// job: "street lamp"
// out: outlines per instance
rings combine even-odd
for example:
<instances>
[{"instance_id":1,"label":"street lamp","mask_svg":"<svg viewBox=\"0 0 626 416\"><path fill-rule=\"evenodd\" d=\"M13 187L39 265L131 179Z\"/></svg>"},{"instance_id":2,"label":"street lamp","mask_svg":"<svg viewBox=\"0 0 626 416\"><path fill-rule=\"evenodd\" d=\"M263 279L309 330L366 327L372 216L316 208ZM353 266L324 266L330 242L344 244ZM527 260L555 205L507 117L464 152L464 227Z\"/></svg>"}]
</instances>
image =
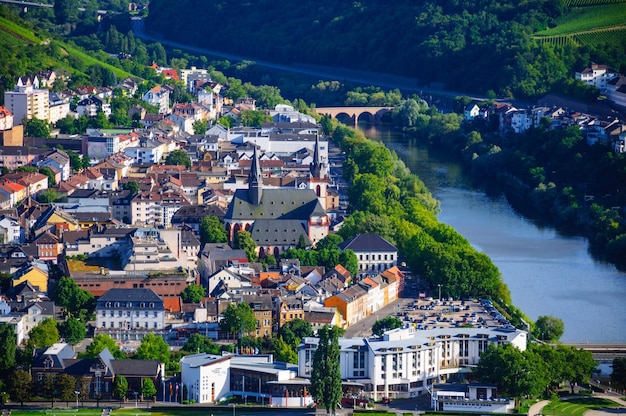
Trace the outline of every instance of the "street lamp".
<instances>
[{"instance_id":1,"label":"street lamp","mask_svg":"<svg viewBox=\"0 0 626 416\"><path fill-rule=\"evenodd\" d=\"M235 410L236 408L236 404L234 403L229 404L233 407L233 416L235 416L236 412Z\"/></svg>"},{"instance_id":2,"label":"street lamp","mask_svg":"<svg viewBox=\"0 0 626 416\"><path fill-rule=\"evenodd\" d=\"M74 392L76 395L76 406L78 409L79 405L79 397L80 391L76 390Z\"/></svg>"},{"instance_id":3,"label":"street lamp","mask_svg":"<svg viewBox=\"0 0 626 416\"><path fill-rule=\"evenodd\" d=\"M136 391L133 392L135 396L135 408L138 408L138 402L137 398L139 393Z\"/></svg>"},{"instance_id":4,"label":"street lamp","mask_svg":"<svg viewBox=\"0 0 626 416\"><path fill-rule=\"evenodd\" d=\"M441 288L442 284L437 284L439 291L439 298L437 299L441 300Z\"/></svg>"}]
</instances>

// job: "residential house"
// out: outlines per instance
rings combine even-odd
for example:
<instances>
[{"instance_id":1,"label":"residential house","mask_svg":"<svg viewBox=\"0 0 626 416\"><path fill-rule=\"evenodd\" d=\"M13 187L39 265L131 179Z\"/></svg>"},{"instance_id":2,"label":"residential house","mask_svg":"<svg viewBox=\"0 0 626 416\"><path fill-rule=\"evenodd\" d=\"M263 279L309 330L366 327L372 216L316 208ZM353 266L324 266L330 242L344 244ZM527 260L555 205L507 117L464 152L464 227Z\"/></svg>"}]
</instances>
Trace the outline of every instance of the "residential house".
<instances>
[{"instance_id":1,"label":"residential house","mask_svg":"<svg viewBox=\"0 0 626 416\"><path fill-rule=\"evenodd\" d=\"M50 150L25 146L5 145L0 149L0 168L5 167L12 171L22 166L27 166L35 164L40 160L43 159L45 154Z\"/></svg>"},{"instance_id":2,"label":"residential house","mask_svg":"<svg viewBox=\"0 0 626 416\"><path fill-rule=\"evenodd\" d=\"M96 327L105 331L108 329L112 331L116 329L121 329L126 331L143 330L155 331L164 329L165 311L163 299L150 289L145 288L141 289L111 289L98 298L95 309L96 319Z\"/></svg>"},{"instance_id":3,"label":"residential house","mask_svg":"<svg viewBox=\"0 0 626 416\"><path fill-rule=\"evenodd\" d=\"M370 274L374 275L393 266L397 265L398 249L392 244L383 238L375 234L360 234L352 238L341 243L339 247L342 250L352 250L357 257L359 265L359 273L364 274Z\"/></svg>"},{"instance_id":4,"label":"residential house","mask_svg":"<svg viewBox=\"0 0 626 416\"><path fill-rule=\"evenodd\" d=\"M608 82L614 78L619 76L618 72L613 70L605 65L597 64L592 62L590 66L585 68L581 71L575 73L575 79L596 87L603 93L606 91Z\"/></svg>"},{"instance_id":5,"label":"residential house","mask_svg":"<svg viewBox=\"0 0 626 416\"><path fill-rule=\"evenodd\" d=\"M128 383L128 392L139 392L144 379L148 378L152 380L155 386L161 386L164 375L164 364L156 360L136 360L126 359L117 361L106 347L96 358L82 359L63 359L64 373L73 376L79 381L86 380L88 384L87 389L89 399L104 400L110 400L114 398L113 388L116 377L124 377Z\"/></svg>"},{"instance_id":6,"label":"residential house","mask_svg":"<svg viewBox=\"0 0 626 416\"><path fill-rule=\"evenodd\" d=\"M95 117L99 112L103 112L107 119L111 114L111 105L104 100L96 96L93 96L80 100L77 104L76 110L79 116Z\"/></svg>"},{"instance_id":7,"label":"residential house","mask_svg":"<svg viewBox=\"0 0 626 416\"><path fill-rule=\"evenodd\" d=\"M15 218L2 214L0 217L0 244L20 244L24 242L24 230L16 218Z\"/></svg>"},{"instance_id":8,"label":"residential house","mask_svg":"<svg viewBox=\"0 0 626 416\"><path fill-rule=\"evenodd\" d=\"M61 180L65 181L69 179L71 171L70 163L70 159L66 152L62 150L56 149L47 154L43 160L39 163L39 167L54 167L61 172Z\"/></svg>"},{"instance_id":9,"label":"residential house","mask_svg":"<svg viewBox=\"0 0 626 416\"><path fill-rule=\"evenodd\" d=\"M161 86L157 86L147 91L143 96L142 99L149 104L157 107L159 114L165 114L169 113L169 90Z\"/></svg>"},{"instance_id":10,"label":"residential house","mask_svg":"<svg viewBox=\"0 0 626 416\"><path fill-rule=\"evenodd\" d=\"M57 375L63 373L65 369L65 360L73 359L76 355L75 351L71 345L66 343L56 343L45 349L35 351L35 356L32 363L31 372L34 380L42 381L47 374Z\"/></svg>"},{"instance_id":11,"label":"residential house","mask_svg":"<svg viewBox=\"0 0 626 416\"><path fill-rule=\"evenodd\" d=\"M48 284L49 272L47 264L41 260L34 260L29 262L25 263L11 274L11 286L15 287L26 281L27 281L38 291L42 293L48 293Z\"/></svg>"},{"instance_id":12,"label":"residential house","mask_svg":"<svg viewBox=\"0 0 626 416\"><path fill-rule=\"evenodd\" d=\"M6 106L2 105L0 105L0 131L10 130L13 128L14 118L12 113Z\"/></svg>"},{"instance_id":13,"label":"residential house","mask_svg":"<svg viewBox=\"0 0 626 416\"><path fill-rule=\"evenodd\" d=\"M37 248L37 256L40 260L49 261L55 264L57 263L58 256L62 253L62 244L59 243L59 238L55 235L49 232L50 231L45 231L37 236L33 241L33 245Z\"/></svg>"},{"instance_id":14,"label":"residential house","mask_svg":"<svg viewBox=\"0 0 626 416\"><path fill-rule=\"evenodd\" d=\"M21 201L25 199L28 195L27 194L28 188L25 186L0 177L0 194L2 194L9 198L11 208L17 205Z\"/></svg>"},{"instance_id":15,"label":"residential house","mask_svg":"<svg viewBox=\"0 0 626 416\"><path fill-rule=\"evenodd\" d=\"M38 172L24 172L16 171L2 175L1 179L8 180L26 187L26 197L35 196L39 192L48 188L49 177Z\"/></svg>"}]
</instances>

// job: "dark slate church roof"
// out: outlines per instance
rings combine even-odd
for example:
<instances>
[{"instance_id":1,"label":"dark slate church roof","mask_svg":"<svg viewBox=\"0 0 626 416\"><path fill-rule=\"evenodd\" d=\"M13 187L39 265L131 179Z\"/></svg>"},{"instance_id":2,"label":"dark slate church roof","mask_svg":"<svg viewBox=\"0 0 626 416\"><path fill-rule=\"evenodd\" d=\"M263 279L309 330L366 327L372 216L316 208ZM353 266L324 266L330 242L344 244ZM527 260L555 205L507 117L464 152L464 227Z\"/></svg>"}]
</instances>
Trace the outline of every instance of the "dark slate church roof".
<instances>
[{"instance_id":1,"label":"dark slate church roof","mask_svg":"<svg viewBox=\"0 0 626 416\"><path fill-rule=\"evenodd\" d=\"M311 216L325 215L325 211L319 202L314 191L309 189L305 190L299 189L283 189L263 189L262 194L261 203L256 205L251 202L249 196L249 191L246 189L237 190L230 205L226 214L225 218L234 220L285 219L291 219L304 221L308 221Z\"/></svg>"},{"instance_id":2,"label":"dark slate church roof","mask_svg":"<svg viewBox=\"0 0 626 416\"><path fill-rule=\"evenodd\" d=\"M284 245L297 246L301 235L304 236L307 246L312 244L307 235L305 228L300 220L284 220L280 219L276 220L266 219L268 220L256 220L251 230L251 236L258 246L277 245Z\"/></svg>"}]
</instances>

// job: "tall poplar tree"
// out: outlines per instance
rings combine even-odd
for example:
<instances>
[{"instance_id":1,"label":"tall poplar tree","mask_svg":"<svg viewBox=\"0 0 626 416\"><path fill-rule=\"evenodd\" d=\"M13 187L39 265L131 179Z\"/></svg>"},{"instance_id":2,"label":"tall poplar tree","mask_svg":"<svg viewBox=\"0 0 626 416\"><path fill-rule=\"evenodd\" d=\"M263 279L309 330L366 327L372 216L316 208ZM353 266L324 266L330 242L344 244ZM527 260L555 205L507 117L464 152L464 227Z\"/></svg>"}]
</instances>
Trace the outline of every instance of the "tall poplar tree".
<instances>
[{"instance_id":1,"label":"tall poplar tree","mask_svg":"<svg viewBox=\"0 0 626 416\"><path fill-rule=\"evenodd\" d=\"M335 327L330 327L326 326L318 330L319 342L318 347L314 355L312 372L311 377L311 393L316 400L326 409L327 413L335 414L338 405L342 396L342 385L340 369L340 349L338 340L339 336L339 329Z\"/></svg>"}]
</instances>

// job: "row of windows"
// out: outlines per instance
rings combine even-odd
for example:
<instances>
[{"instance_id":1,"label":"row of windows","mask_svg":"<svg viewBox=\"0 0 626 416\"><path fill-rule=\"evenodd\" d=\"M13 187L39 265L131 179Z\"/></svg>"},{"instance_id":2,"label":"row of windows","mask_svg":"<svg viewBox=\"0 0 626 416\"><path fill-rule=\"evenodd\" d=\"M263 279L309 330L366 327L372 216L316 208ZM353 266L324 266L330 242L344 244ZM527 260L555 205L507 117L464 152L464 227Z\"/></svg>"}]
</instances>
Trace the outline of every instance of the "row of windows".
<instances>
[{"instance_id":1,"label":"row of windows","mask_svg":"<svg viewBox=\"0 0 626 416\"><path fill-rule=\"evenodd\" d=\"M105 328L116 328L115 322L111 321L107 327L107 321L103 321L102 323L102 327ZM126 324L120 321L121 322L118 322L117 328L122 328L126 327L126 329L131 329L130 324L124 325ZM136 322L134 328L141 328L140 322ZM153 322L153 326L152 327L156 329L158 328L158 322ZM149 328L149 324L148 322L144 322L143 328Z\"/></svg>"},{"instance_id":2,"label":"row of windows","mask_svg":"<svg viewBox=\"0 0 626 416\"><path fill-rule=\"evenodd\" d=\"M121 311L117 311L117 316L120 317L131 317L132 313L131 311L123 311L119 310ZM107 314L105 310L101 310L101 316L105 318ZM109 316L111 317L115 316L115 311L111 310L109 312ZM139 317L140 316L140 312L139 311L135 311L135 317ZM149 316L149 311L144 311L144 316L147 317ZM159 312L155 311L153 313L153 317L157 317Z\"/></svg>"},{"instance_id":3,"label":"row of windows","mask_svg":"<svg viewBox=\"0 0 626 416\"><path fill-rule=\"evenodd\" d=\"M150 308L154 308L156 303L152 302L148 303L144 302L141 302L138 304L140 308L144 308L147 306ZM106 302L105 305L106 308L109 308L113 306L117 308L121 306L121 302L113 302L115 303L110 302ZM133 302L127 302L125 305L126 308L130 308L133 307Z\"/></svg>"},{"instance_id":4,"label":"row of windows","mask_svg":"<svg viewBox=\"0 0 626 416\"><path fill-rule=\"evenodd\" d=\"M368 254L362 255L364 254L359 254L359 260L361 261L365 260L366 261L373 260L371 261L380 260L378 261L385 260L392 260L393 262L395 255L393 254L389 254L391 255L385 254L384 255L378 254L379 255L372 254L370 260L370 255Z\"/></svg>"}]
</instances>

